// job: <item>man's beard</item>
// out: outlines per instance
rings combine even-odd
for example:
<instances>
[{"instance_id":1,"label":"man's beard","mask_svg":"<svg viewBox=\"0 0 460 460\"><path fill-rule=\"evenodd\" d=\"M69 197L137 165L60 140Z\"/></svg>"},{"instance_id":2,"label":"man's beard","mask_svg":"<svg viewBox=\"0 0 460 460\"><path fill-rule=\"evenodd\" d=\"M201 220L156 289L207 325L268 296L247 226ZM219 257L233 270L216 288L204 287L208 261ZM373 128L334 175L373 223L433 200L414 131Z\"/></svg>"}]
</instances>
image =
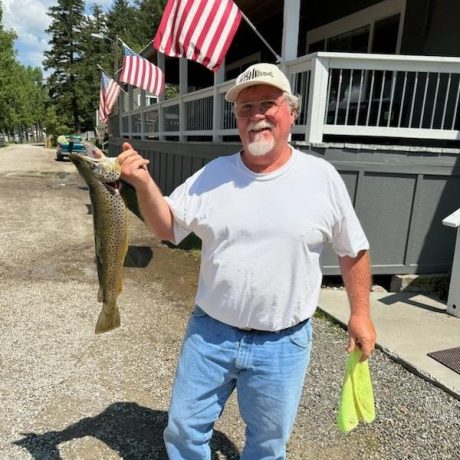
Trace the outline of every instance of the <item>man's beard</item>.
<instances>
[{"instance_id":1,"label":"man's beard","mask_svg":"<svg viewBox=\"0 0 460 460\"><path fill-rule=\"evenodd\" d=\"M262 139L262 133L258 133L260 134L256 134L256 139L252 142L247 145L248 153L254 156L262 156L268 154L274 147L275 142L272 136L268 139ZM248 128L249 130L256 129L267 128L271 128L274 126L266 121L256 123L252 123Z\"/></svg>"},{"instance_id":2,"label":"man's beard","mask_svg":"<svg viewBox=\"0 0 460 460\"><path fill-rule=\"evenodd\" d=\"M252 142L247 145L248 151L252 156L262 156L267 154L273 149L274 145L274 139L272 138L268 140L256 140Z\"/></svg>"}]
</instances>

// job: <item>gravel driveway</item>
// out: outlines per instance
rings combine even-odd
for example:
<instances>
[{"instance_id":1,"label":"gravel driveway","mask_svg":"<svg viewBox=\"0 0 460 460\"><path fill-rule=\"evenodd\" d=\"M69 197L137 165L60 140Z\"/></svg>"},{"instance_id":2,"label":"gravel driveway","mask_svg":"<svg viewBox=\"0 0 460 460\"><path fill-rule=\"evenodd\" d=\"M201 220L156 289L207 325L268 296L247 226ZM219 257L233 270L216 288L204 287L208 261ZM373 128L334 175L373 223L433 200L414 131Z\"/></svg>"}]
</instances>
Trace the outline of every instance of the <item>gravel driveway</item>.
<instances>
[{"instance_id":1,"label":"gravel driveway","mask_svg":"<svg viewBox=\"0 0 460 460\"><path fill-rule=\"evenodd\" d=\"M124 291L119 299L123 327L111 333L95 336L94 328L100 307L96 300L97 290L92 227L88 191L71 163L59 163L54 160L54 151L37 146L10 146L0 150L0 390L1 423L0 428L0 459L165 459L161 434L165 425L172 378L181 339L196 287L198 261L196 252L169 248L155 240L134 215L130 215L129 229L130 257L125 272ZM377 418L374 423L359 427L345 436L336 429L335 418L346 357L346 334L341 328L320 315L314 319L315 339L311 365L295 430L289 448L288 459L460 459L460 402L409 372L377 350L370 363L375 393ZM214 459L237 459L243 442L244 429L233 397L216 427L213 443Z\"/></svg>"}]
</instances>

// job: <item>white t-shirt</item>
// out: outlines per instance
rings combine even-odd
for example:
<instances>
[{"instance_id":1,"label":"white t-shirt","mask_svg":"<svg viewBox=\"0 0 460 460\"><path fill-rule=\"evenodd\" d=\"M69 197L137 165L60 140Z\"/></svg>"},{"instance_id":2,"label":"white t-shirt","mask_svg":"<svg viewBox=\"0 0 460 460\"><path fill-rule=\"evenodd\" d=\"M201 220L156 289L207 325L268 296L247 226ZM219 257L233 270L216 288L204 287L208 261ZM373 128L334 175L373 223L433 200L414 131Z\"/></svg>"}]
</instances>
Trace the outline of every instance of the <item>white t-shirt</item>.
<instances>
[{"instance_id":1,"label":"white t-shirt","mask_svg":"<svg viewBox=\"0 0 460 460\"><path fill-rule=\"evenodd\" d=\"M167 198L175 219L174 232L176 245L192 231L202 240L201 264L196 302L211 317L235 327L275 331L294 325L312 316L317 306L322 277L320 257L325 243L330 242L338 255L355 257L361 249L368 249L368 242L354 211L344 183L332 164L292 148L292 155L288 162L275 171L267 174L254 173L243 164L240 153L215 159L189 178Z\"/></svg>"}]
</instances>

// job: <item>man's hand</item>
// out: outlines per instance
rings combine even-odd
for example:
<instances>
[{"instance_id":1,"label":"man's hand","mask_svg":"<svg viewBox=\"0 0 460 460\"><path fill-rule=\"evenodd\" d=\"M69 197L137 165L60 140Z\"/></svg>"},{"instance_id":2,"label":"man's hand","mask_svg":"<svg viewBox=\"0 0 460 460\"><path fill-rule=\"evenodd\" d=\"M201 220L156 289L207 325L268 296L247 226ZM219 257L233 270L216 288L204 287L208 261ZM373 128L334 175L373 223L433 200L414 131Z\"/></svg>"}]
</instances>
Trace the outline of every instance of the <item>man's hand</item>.
<instances>
[{"instance_id":1,"label":"man's hand","mask_svg":"<svg viewBox=\"0 0 460 460\"><path fill-rule=\"evenodd\" d=\"M159 188L151 177L147 168L149 161L137 153L129 143L123 143L123 152L117 157L121 167L121 177L135 187L137 199L141 213L145 222L154 235L163 240L174 241L174 225L173 216L167 202L164 198Z\"/></svg>"},{"instance_id":2,"label":"man's hand","mask_svg":"<svg viewBox=\"0 0 460 460\"><path fill-rule=\"evenodd\" d=\"M152 179L148 171L147 166L149 164L149 160L145 159L135 151L129 143L125 142L123 145L123 152L117 157L121 167L121 177L137 189L147 186L151 181Z\"/></svg>"},{"instance_id":3,"label":"man's hand","mask_svg":"<svg viewBox=\"0 0 460 460\"><path fill-rule=\"evenodd\" d=\"M348 324L348 344L347 351L350 352L354 350L357 346L362 352L360 359L361 362L367 360L370 356L375 347L376 337L376 333L374 325L369 315L351 314Z\"/></svg>"}]
</instances>

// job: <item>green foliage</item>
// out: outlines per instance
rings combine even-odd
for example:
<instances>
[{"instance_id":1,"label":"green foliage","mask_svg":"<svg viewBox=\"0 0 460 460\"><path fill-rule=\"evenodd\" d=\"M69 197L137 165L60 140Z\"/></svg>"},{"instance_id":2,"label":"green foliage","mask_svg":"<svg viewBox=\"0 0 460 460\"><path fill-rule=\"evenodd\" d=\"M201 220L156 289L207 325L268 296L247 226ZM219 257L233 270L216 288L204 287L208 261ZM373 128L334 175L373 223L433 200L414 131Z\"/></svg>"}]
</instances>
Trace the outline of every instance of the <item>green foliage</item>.
<instances>
[{"instance_id":1,"label":"green foliage","mask_svg":"<svg viewBox=\"0 0 460 460\"><path fill-rule=\"evenodd\" d=\"M135 0L135 3L138 8L136 16L137 21L136 28L138 32L138 39L143 48L145 46L152 40L160 23L164 8L166 4L166 0Z\"/></svg>"},{"instance_id":2,"label":"green foliage","mask_svg":"<svg viewBox=\"0 0 460 460\"><path fill-rule=\"evenodd\" d=\"M179 94L179 90L177 86L168 84L165 84L165 99L171 99L177 97Z\"/></svg>"},{"instance_id":3,"label":"green foliage","mask_svg":"<svg viewBox=\"0 0 460 460\"><path fill-rule=\"evenodd\" d=\"M53 70L48 80L50 98L56 106L56 112L66 118L71 117L75 132L80 133L80 121L81 99L84 92L83 84L79 74L81 59L81 47L82 27L84 23L84 0L58 0L57 5L49 8L48 13L52 19L51 24L46 31L51 36L50 41L51 49L45 52L44 68Z\"/></svg>"},{"instance_id":4,"label":"green foliage","mask_svg":"<svg viewBox=\"0 0 460 460\"><path fill-rule=\"evenodd\" d=\"M113 47L110 41L94 38L91 34L107 35L106 17L99 5L93 5L91 15L84 18L82 29L81 46L81 59L78 68L78 77L82 87L79 104L82 130L94 130L95 119L95 115L99 102L100 76L101 73L98 65L111 75L113 67Z\"/></svg>"},{"instance_id":5,"label":"green foliage","mask_svg":"<svg viewBox=\"0 0 460 460\"><path fill-rule=\"evenodd\" d=\"M55 140L60 134L72 132L72 127L56 113L56 107L53 105L49 105L46 111L46 128L47 136L52 136Z\"/></svg>"},{"instance_id":6,"label":"green foliage","mask_svg":"<svg viewBox=\"0 0 460 460\"><path fill-rule=\"evenodd\" d=\"M46 128L47 134L59 135L63 132L78 132L95 129L95 116L99 103L100 75L99 64L112 78L121 65L121 47L117 40L117 36L137 52L150 45L161 18L167 0L119 0L115 0L109 10L105 14L100 5L92 4L90 15L85 16L85 0L57 0L48 10L48 14L51 18L51 24L46 31L49 35L49 50L44 53L43 68L51 72L45 83L40 69L22 66L17 60L14 48L15 32L3 30L1 0L0 2L0 132L15 133L34 127ZM167 97L173 97L178 93L174 87L166 87ZM96 34L107 37L107 39L96 39L92 34Z\"/></svg>"},{"instance_id":7,"label":"green foliage","mask_svg":"<svg viewBox=\"0 0 460 460\"><path fill-rule=\"evenodd\" d=\"M17 35L12 31L5 31L2 22L2 12L0 3L0 122L0 132L11 134L22 131L35 125L39 127L45 116L45 106L47 99L46 89L43 83L42 71L38 68L25 67L18 63L14 47L14 41Z\"/></svg>"},{"instance_id":8,"label":"green foliage","mask_svg":"<svg viewBox=\"0 0 460 460\"><path fill-rule=\"evenodd\" d=\"M128 0L115 0L112 7L107 14L108 37L115 41L118 36L134 50L138 50L140 45L138 38L138 32L136 29L136 11L134 7L130 6Z\"/></svg>"}]
</instances>

